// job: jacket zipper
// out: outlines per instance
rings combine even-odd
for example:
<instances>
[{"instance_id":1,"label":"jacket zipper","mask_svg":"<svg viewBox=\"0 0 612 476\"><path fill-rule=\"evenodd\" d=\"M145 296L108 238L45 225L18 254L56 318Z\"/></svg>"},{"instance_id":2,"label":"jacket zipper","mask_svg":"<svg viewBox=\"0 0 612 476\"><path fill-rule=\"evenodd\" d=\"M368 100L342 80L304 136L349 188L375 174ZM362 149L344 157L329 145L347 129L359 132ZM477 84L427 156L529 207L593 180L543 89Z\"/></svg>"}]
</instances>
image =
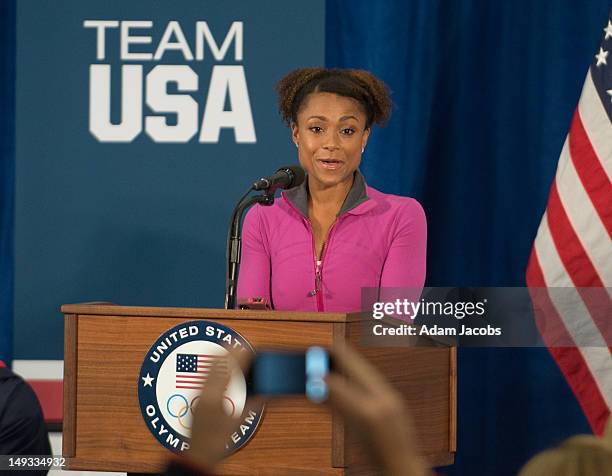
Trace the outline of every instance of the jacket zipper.
<instances>
[{"instance_id":1,"label":"jacket zipper","mask_svg":"<svg viewBox=\"0 0 612 476\"><path fill-rule=\"evenodd\" d=\"M336 218L330 229L327 239L323 246L320 264L318 262L313 231L310 219L303 217L302 213L298 210L284 197L283 197L290 207L300 215L304 219L308 226L309 231L311 235L312 243L313 260L315 279L315 287L313 291L310 291L309 295L317 298L317 311L320 312L324 311L324 307L322 289L322 272L324 260L327 253L334 229L341 217Z\"/></svg>"},{"instance_id":2,"label":"jacket zipper","mask_svg":"<svg viewBox=\"0 0 612 476\"><path fill-rule=\"evenodd\" d=\"M311 291L311 295L317 297L317 312L324 312L324 306L322 288L322 273L324 261L332 238L335 227L339 220L338 217L331 226L327 239L324 243L323 246L320 260L317 259L314 236L310 220L307 219L312 239L313 259L315 274L315 287L314 291Z\"/></svg>"},{"instance_id":3,"label":"jacket zipper","mask_svg":"<svg viewBox=\"0 0 612 476\"><path fill-rule=\"evenodd\" d=\"M315 243L314 235L310 221L308 219L309 229L311 236L312 247L313 257L313 262L315 279L314 286L315 284L314 290L309 293L312 297L316 296L317 307L317 311L321 311L322 302L321 291L321 262L317 259ZM325 244L323 246L325 249Z\"/></svg>"}]
</instances>

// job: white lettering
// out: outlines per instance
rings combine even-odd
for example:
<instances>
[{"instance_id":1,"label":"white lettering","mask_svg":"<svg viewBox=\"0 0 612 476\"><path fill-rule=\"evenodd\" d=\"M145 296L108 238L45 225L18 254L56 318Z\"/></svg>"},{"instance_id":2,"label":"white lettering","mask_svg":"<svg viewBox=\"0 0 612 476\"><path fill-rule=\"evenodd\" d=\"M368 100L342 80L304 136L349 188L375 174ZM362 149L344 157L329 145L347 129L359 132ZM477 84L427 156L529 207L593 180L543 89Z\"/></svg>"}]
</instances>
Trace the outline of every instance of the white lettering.
<instances>
[{"instance_id":1,"label":"white lettering","mask_svg":"<svg viewBox=\"0 0 612 476\"><path fill-rule=\"evenodd\" d=\"M250 410L249 409L249 413L247 417L245 417L244 421L250 425L252 425L257 414L254 411Z\"/></svg>"},{"instance_id":2,"label":"white lettering","mask_svg":"<svg viewBox=\"0 0 612 476\"><path fill-rule=\"evenodd\" d=\"M162 342L161 344L156 347L157 352L158 352L163 355L164 351L168 349L168 345L166 342Z\"/></svg>"},{"instance_id":3,"label":"white lettering","mask_svg":"<svg viewBox=\"0 0 612 476\"><path fill-rule=\"evenodd\" d=\"M221 47L219 48L210 30L206 21L198 21L196 24L196 60L204 60L204 43L207 43L216 61L222 61L226 55L233 39L235 45L234 54L235 61L243 61L243 22L239 21L234 21L228 31Z\"/></svg>"},{"instance_id":4,"label":"white lettering","mask_svg":"<svg viewBox=\"0 0 612 476\"><path fill-rule=\"evenodd\" d=\"M122 83L121 122L115 125L111 123L111 116L110 65L96 65L90 65L90 86L89 117L90 132L101 142L131 142L141 132L142 126L142 65L122 65Z\"/></svg>"},{"instance_id":5,"label":"white lettering","mask_svg":"<svg viewBox=\"0 0 612 476\"><path fill-rule=\"evenodd\" d=\"M243 66L218 65L213 67L206 105L203 117L199 141L203 143L218 143L221 127L233 128L236 142L241 143L255 143L256 139L254 126L244 70ZM224 110L226 98L229 97L230 107L229 111Z\"/></svg>"},{"instance_id":6,"label":"white lettering","mask_svg":"<svg viewBox=\"0 0 612 476\"><path fill-rule=\"evenodd\" d=\"M121 60L128 61L132 60L149 61L152 57L152 53L133 53L129 51L129 44L149 44L153 41L150 36L136 36L130 35L130 29L142 28L150 28L154 25L152 21L122 21L120 29L120 56Z\"/></svg>"},{"instance_id":7,"label":"white lettering","mask_svg":"<svg viewBox=\"0 0 612 476\"><path fill-rule=\"evenodd\" d=\"M186 143L196 135L198 127L198 103L189 95L171 95L167 94L168 83L175 82L179 91L196 91L198 87L198 77L192 69L185 65L158 65L147 76L146 80L147 88L147 105L155 112L176 114L177 120L175 125L168 125L166 116L150 116L145 119L145 125L146 133L156 142Z\"/></svg>"},{"instance_id":8,"label":"white lettering","mask_svg":"<svg viewBox=\"0 0 612 476\"><path fill-rule=\"evenodd\" d=\"M85 20L83 23L84 28L96 28L96 60L105 60L105 32L106 28L117 28L119 25L119 21L111 20L106 21L104 20Z\"/></svg>"},{"instance_id":9,"label":"white lettering","mask_svg":"<svg viewBox=\"0 0 612 476\"><path fill-rule=\"evenodd\" d=\"M193 60L193 55L178 21L170 21L168 24L161 40L154 55L154 60L159 60L167 50L177 50L181 51L185 60L189 61ZM169 42L173 34L176 38L177 42Z\"/></svg>"},{"instance_id":10,"label":"white lettering","mask_svg":"<svg viewBox=\"0 0 612 476\"><path fill-rule=\"evenodd\" d=\"M179 440L179 439L174 437L173 434L170 433L166 439L166 442L175 448L177 448L180 441Z\"/></svg>"}]
</instances>

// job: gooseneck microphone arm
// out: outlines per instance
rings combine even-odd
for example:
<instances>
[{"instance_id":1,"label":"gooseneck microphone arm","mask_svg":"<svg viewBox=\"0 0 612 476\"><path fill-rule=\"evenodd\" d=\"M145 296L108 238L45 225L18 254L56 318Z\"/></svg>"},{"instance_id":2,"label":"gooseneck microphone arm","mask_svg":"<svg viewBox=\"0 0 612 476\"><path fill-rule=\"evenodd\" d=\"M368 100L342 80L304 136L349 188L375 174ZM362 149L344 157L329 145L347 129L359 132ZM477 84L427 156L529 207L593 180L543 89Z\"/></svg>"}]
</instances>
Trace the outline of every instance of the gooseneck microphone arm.
<instances>
[{"instance_id":1,"label":"gooseneck microphone arm","mask_svg":"<svg viewBox=\"0 0 612 476\"><path fill-rule=\"evenodd\" d=\"M290 188L300 185L304 181L305 175L302 169L295 166L281 168L272 176L260 179L251 186L242 197L232 212L227 241L226 260L227 258L226 279L225 309L234 309L236 305L236 297L239 268L241 257L241 246L242 218L246 210L254 204L258 203L267 207L274 203L274 195L276 190ZM263 191L262 195L249 196L249 192L254 191Z\"/></svg>"},{"instance_id":2,"label":"gooseneck microphone arm","mask_svg":"<svg viewBox=\"0 0 612 476\"><path fill-rule=\"evenodd\" d=\"M236 296L238 276L241 254L242 217L245 211L256 202L266 206L272 205L274 200L274 196L267 193L250 197L246 196L252 191L251 187L238 203L232 213L227 242L227 267L226 282L225 309L234 309L236 305Z\"/></svg>"}]
</instances>

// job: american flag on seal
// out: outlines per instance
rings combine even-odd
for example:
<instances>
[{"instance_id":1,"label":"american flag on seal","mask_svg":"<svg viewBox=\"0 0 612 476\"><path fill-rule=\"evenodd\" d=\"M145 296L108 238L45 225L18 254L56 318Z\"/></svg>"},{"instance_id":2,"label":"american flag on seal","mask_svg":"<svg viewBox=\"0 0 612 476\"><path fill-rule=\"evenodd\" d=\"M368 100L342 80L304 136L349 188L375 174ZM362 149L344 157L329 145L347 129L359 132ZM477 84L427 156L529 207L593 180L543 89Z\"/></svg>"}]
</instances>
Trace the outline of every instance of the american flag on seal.
<instances>
[{"instance_id":1,"label":"american flag on seal","mask_svg":"<svg viewBox=\"0 0 612 476\"><path fill-rule=\"evenodd\" d=\"M526 272L526 281L530 290L538 288L538 299L544 318L535 314L545 342L576 396L594 432L602 434L612 406L612 363L611 344L612 306L610 294L612 283L612 57L612 13L611 9L601 44L592 61L571 126L560 156L555 178L551 187L547 208L541 221L533 247ZM563 293L574 293L578 313L568 313L555 288L563 288ZM587 288L598 292L593 299ZM560 341L570 344L565 346L554 346ZM588 334L588 341L581 339Z\"/></svg>"},{"instance_id":2,"label":"american flag on seal","mask_svg":"<svg viewBox=\"0 0 612 476\"><path fill-rule=\"evenodd\" d=\"M202 388L208 378L209 373L213 365L220 365L222 371L228 372L225 364L218 361L224 362L223 356L207 354L184 354L178 353L176 360L176 388L185 389L192 389L197 390Z\"/></svg>"}]
</instances>

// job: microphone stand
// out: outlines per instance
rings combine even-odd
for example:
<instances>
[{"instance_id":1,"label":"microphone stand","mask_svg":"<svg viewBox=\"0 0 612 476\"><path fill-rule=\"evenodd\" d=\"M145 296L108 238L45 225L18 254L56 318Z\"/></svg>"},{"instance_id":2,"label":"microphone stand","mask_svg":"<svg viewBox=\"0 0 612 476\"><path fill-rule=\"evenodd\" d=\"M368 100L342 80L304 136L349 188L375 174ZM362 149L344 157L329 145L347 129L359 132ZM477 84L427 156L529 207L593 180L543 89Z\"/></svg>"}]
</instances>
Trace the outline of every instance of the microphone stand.
<instances>
[{"instance_id":1,"label":"microphone stand","mask_svg":"<svg viewBox=\"0 0 612 476\"><path fill-rule=\"evenodd\" d=\"M266 206L271 206L274 202L274 191L265 190L263 194L248 197L248 194L253 190L252 186L242 197L232 212L227 242L227 249L226 260L227 258L226 279L225 309L234 309L236 305L236 297L238 277L241 254L242 217L245 211L251 206L256 203Z\"/></svg>"}]
</instances>

